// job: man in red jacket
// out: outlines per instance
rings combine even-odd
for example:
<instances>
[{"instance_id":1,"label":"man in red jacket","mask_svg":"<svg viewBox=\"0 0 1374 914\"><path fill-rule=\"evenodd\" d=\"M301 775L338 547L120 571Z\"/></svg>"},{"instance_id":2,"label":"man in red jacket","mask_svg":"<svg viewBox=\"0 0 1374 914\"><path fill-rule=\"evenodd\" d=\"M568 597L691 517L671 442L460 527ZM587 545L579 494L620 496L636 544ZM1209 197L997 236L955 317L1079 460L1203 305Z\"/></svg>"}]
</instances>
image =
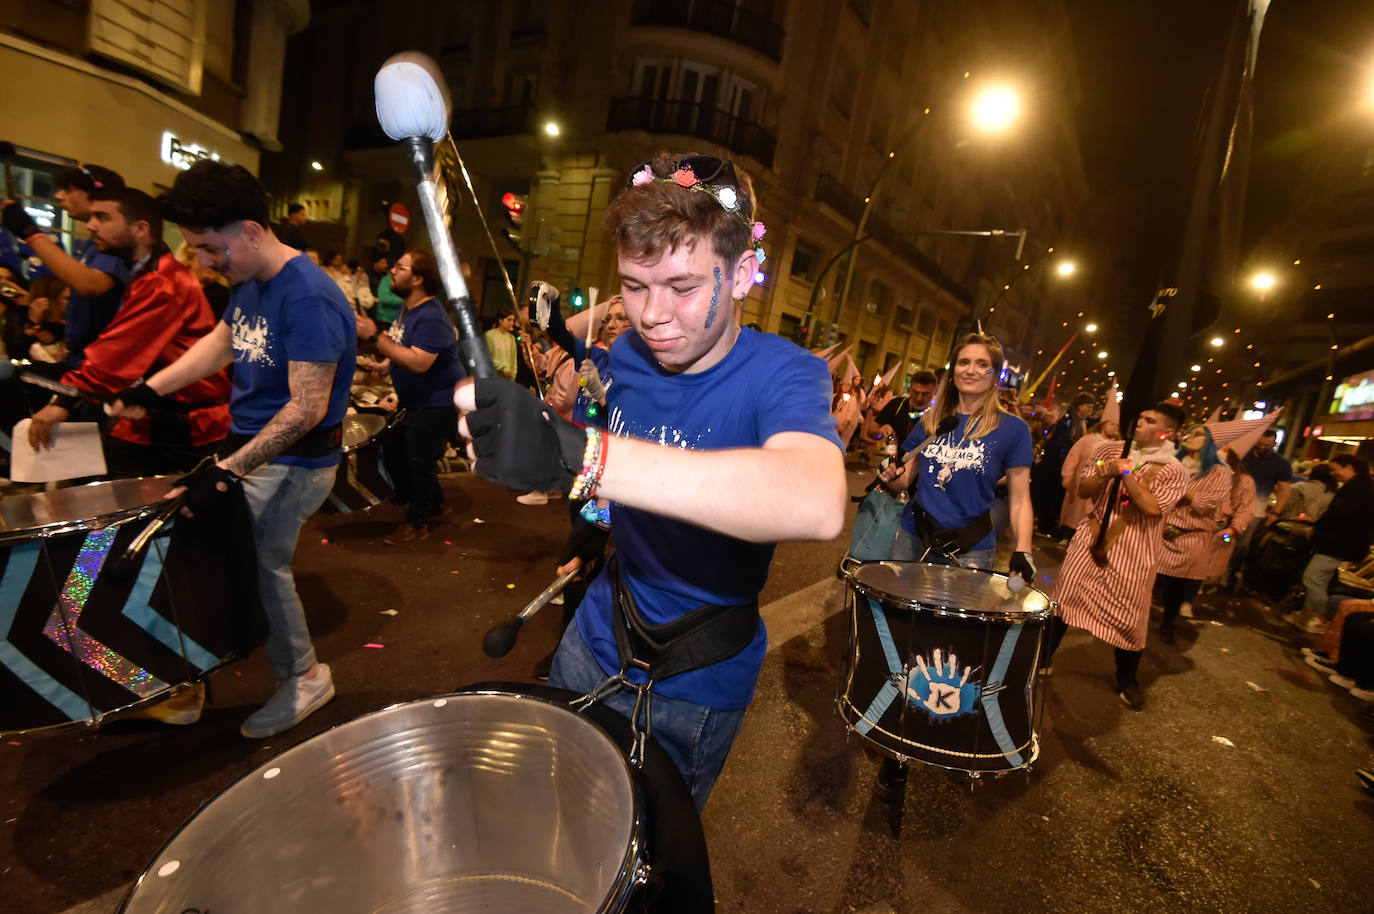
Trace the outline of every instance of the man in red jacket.
<instances>
[{"instance_id":1,"label":"man in red jacket","mask_svg":"<svg viewBox=\"0 0 1374 914\"><path fill-rule=\"evenodd\" d=\"M101 251L122 257L131 264L131 279L117 314L87 349L83 365L63 375L61 381L105 400L174 362L217 324L195 276L173 256L162 239L163 224L154 200L146 193L130 188L114 188L94 193L87 228ZM188 471L205 454L212 453L228 432L230 380L223 368L166 398L166 407L138 420L120 419L103 441L110 475L148 475ZM32 418L28 437L33 448L50 447L53 427L67 419L74 401L59 394Z\"/></svg>"}]
</instances>

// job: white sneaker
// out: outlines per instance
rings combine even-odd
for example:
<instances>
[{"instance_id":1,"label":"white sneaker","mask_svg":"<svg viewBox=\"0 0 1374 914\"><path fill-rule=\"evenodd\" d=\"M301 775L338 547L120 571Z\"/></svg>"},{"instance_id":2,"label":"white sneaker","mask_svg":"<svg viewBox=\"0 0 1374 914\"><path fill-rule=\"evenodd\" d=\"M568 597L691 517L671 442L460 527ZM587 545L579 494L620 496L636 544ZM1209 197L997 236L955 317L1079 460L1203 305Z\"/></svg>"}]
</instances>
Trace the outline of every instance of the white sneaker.
<instances>
[{"instance_id":1,"label":"white sneaker","mask_svg":"<svg viewBox=\"0 0 1374 914\"><path fill-rule=\"evenodd\" d=\"M319 663L320 671L312 680L301 676L295 676L282 681L274 694L263 707L248 717L241 727L241 733L244 737L259 739L269 737L285 731L293 727L333 698L335 694L330 668L327 664Z\"/></svg>"},{"instance_id":2,"label":"white sneaker","mask_svg":"<svg viewBox=\"0 0 1374 914\"><path fill-rule=\"evenodd\" d=\"M544 505L548 503L548 498L546 493L533 491L517 496L516 500L519 504L533 506Z\"/></svg>"},{"instance_id":3,"label":"white sneaker","mask_svg":"<svg viewBox=\"0 0 1374 914\"><path fill-rule=\"evenodd\" d=\"M1190 619L1194 618L1193 608L1191 602L1183 602L1180 607L1180 616L1183 618Z\"/></svg>"},{"instance_id":4,"label":"white sneaker","mask_svg":"<svg viewBox=\"0 0 1374 914\"><path fill-rule=\"evenodd\" d=\"M1328 620L1322 617L1314 615L1311 619L1309 619L1303 627L1303 631L1309 634L1320 634L1324 632L1328 624Z\"/></svg>"},{"instance_id":5,"label":"white sneaker","mask_svg":"<svg viewBox=\"0 0 1374 914\"><path fill-rule=\"evenodd\" d=\"M1352 689L1356 687L1354 680L1348 677L1333 673L1327 678L1331 683L1347 690Z\"/></svg>"}]
</instances>

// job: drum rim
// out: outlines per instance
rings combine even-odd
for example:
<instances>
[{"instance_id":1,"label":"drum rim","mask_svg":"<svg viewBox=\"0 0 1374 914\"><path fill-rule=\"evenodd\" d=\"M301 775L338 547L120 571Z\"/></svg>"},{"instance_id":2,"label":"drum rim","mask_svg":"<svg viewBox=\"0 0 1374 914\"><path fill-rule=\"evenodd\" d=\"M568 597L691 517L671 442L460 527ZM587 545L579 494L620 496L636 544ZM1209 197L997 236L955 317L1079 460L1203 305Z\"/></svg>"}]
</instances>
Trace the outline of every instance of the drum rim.
<instances>
[{"instance_id":1,"label":"drum rim","mask_svg":"<svg viewBox=\"0 0 1374 914\"><path fill-rule=\"evenodd\" d=\"M874 560L867 562L860 562L845 571L845 583L869 598L882 597L879 602L889 602L903 607L968 619L993 619L1015 623L1023 623L1044 621L1054 614L1057 604L1049 595L1035 586L1029 589L1045 598L1045 607L1040 610L1021 609L1012 611L1004 610L971 610L943 603L929 602L895 595L858 580L855 574L860 568L874 565L893 564L921 564L932 565L936 563L902 563L889 560ZM961 570L1006 579L1010 576L987 569L958 566Z\"/></svg>"},{"instance_id":2,"label":"drum rim","mask_svg":"<svg viewBox=\"0 0 1374 914\"><path fill-rule=\"evenodd\" d=\"M925 766L965 775L974 780L984 777L1002 777L1018 773L1028 773L1038 760L1040 751L1040 733L1033 729L1026 761L1020 766L997 769L979 769L963 768L897 752L890 748L859 733L854 725L846 719L837 696L836 703L836 712L846 732L846 736L855 736L863 741L866 747L870 747L884 755L903 764L914 762Z\"/></svg>"},{"instance_id":3,"label":"drum rim","mask_svg":"<svg viewBox=\"0 0 1374 914\"><path fill-rule=\"evenodd\" d=\"M158 505L157 500L144 504L104 514L58 521L30 527L0 530L0 546L75 532L103 529L114 523L136 518L153 511ZM98 480L66 488L74 490L81 490L123 482L158 480L172 481L174 477L170 475L151 476ZM49 493L38 492L14 498L32 499Z\"/></svg>"},{"instance_id":4,"label":"drum rim","mask_svg":"<svg viewBox=\"0 0 1374 914\"><path fill-rule=\"evenodd\" d=\"M273 766L281 759L319 738L338 729L402 707L470 696L504 697L536 702L559 708L581 719L611 746L624 771L631 793L631 820L626 850L607 896L596 910L598 914L611 914L621 909L646 874L647 866L643 859L643 820L645 805L642 789L621 749L604 729L564 703L530 695L494 689L447 692L394 703L336 724L274 756L255 768L234 779L199 805L155 851L120 903L116 914L124 914L149 876L155 873L154 866L168 849L205 810L242 782Z\"/></svg>"},{"instance_id":5,"label":"drum rim","mask_svg":"<svg viewBox=\"0 0 1374 914\"><path fill-rule=\"evenodd\" d=\"M393 422L386 417L376 413L354 413L346 416L345 420L352 418L373 417L382 419L383 425L364 440L352 445L341 445L341 454L348 455L356 452L364 448L377 443L378 437L392 427ZM403 411L397 412L403 415Z\"/></svg>"}]
</instances>

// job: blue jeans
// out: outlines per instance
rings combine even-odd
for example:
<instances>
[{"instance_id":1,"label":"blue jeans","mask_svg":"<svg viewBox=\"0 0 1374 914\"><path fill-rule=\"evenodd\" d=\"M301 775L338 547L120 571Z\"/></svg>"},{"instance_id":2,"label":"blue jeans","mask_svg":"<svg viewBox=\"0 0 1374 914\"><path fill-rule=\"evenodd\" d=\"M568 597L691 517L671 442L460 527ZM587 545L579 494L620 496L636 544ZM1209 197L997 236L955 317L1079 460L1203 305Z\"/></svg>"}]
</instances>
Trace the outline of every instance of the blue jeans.
<instances>
[{"instance_id":1,"label":"blue jeans","mask_svg":"<svg viewBox=\"0 0 1374 914\"><path fill-rule=\"evenodd\" d=\"M724 710L716 709L654 693L651 708L652 738L668 753L684 779L699 813L704 806L742 724L746 709ZM590 692L610 675L605 672L581 636L576 623L567 627L554 659L548 685L585 694ZM622 690L602 702L627 718L633 715L634 693Z\"/></svg>"},{"instance_id":2,"label":"blue jeans","mask_svg":"<svg viewBox=\"0 0 1374 914\"><path fill-rule=\"evenodd\" d=\"M890 560L895 561L919 561L926 552L926 548L919 538L899 528L893 543ZM972 549L956 555L955 560L961 566L992 570L995 548ZM949 564L943 554L933 551L924 560L936 564Z\"/></svg>"},{"instance_id":3,"label":"blue jeans","mask_svg":"<svg viewBox=\"0 0 1374 914\"><path fill-rule=\"evenodd\" d=\"M1302 583L1307 592L1303 608L1322 620L1330 620L1332 616L1329 589L1332 579L1335 578L1342 560L1334 556L1317 553L1312 555L1302 575Z\"/></svg>"},{"instance_id":4,"label":"blue jeans","mask_svg":"<svg viewBox=\"0 0 1374 914\"><path fill-rule=\"evenodd\" d=\"M252 519L258 565L259 593L268 624L266 650L276 676L281 680L308 672L316 658L290 566L301 526L323 504L333 485L337 466L313 468L267 463L243 478L243 487Z\"/></svg>"}]
</instances>

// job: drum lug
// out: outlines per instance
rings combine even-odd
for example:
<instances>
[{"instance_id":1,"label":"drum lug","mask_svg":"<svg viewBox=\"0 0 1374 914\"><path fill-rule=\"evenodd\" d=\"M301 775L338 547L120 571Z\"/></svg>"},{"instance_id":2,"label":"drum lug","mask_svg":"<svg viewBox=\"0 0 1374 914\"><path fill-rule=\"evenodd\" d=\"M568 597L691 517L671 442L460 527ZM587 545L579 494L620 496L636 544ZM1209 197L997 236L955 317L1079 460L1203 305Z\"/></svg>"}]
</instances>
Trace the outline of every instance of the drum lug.
<instances>
[{"instance_id":1,"label":"drum lug","mask_svg":"<svg viewBox=\"0 0 1374 914\"><path fill-rule=\"evenodd\" d=\"M651 874L652 869L649 864L641 862L636 865L633 878L634 882L636 886L642 886L646 884Z\"/></svg>"}]
</instances>

